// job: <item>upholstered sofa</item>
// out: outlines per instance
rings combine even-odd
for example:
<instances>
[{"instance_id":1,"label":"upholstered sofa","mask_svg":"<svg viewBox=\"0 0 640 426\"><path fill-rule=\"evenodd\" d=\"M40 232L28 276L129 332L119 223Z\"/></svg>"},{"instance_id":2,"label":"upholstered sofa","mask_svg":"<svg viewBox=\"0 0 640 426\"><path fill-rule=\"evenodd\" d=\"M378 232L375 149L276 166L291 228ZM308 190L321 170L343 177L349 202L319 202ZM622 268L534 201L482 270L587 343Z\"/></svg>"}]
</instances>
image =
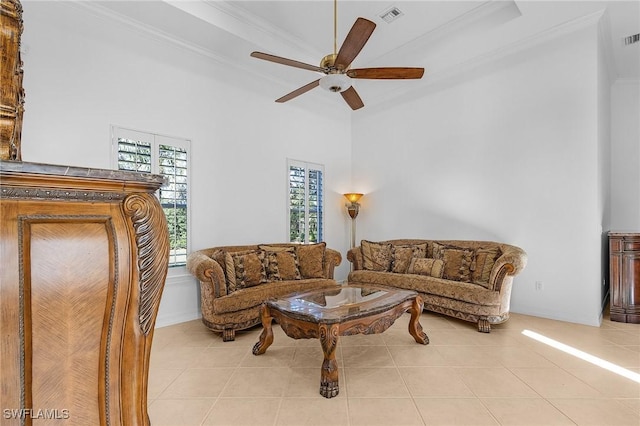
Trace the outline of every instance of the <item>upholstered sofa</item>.
<instances>
[{"instance_id":1,"label":"upholstered sofa","mask_svg":"<svg viewBox=\"0 0 640 426\"><path fill-rule=\"evenodd\" d=\"M341 262L342 258L339 252L329 248L324 242L310 245L277 243L271 244L214 247L192 252L187 259L187 270L200 281L202 321L210 330L222 333L223 341L234 341L236 330L248 329L260 322L260 306L266 299L315 288L329 288L339 285L333 278L334 270Z\"/></svg>"},{"instance_id":2,"label":"upholstered sofa","mask_svg":"<svg viewBox=\"0 0 640 426\"><path fill-rule=\"evenodd\" d=\"M374 242L363 240L360 245L348 251L347 258L353 265L347 281L351 285L375 285L415 290L422 296L425 309L479 324L478 331L489 333L493 324L498 324L508 320L513 279L526 266L527 256L524 250L516 246L495 242L481 241L403 239Z\"/></svg>"}]
</instances>

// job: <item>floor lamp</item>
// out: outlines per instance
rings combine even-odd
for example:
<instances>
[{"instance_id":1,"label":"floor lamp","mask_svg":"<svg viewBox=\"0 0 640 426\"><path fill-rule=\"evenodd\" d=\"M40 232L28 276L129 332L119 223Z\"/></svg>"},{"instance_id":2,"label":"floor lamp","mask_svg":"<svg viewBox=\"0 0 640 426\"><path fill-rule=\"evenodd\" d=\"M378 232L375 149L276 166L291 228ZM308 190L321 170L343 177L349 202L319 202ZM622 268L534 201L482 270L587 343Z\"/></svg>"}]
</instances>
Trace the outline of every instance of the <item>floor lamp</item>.
<instances>
[{"instance_id":1,"label":"floor lamp","mask_svg":"<svg viewBox=\"0 0 640 426\"><path fill-rule=\"evenodd\" d=\"M346 204L347 210L349 215L351 219L351 248L355 248L356 230L356 218L359 212L360 205L356 202L364 195L360 193L347 193L342 195L344 195L350 203Z\"/></svg>"}]
</instances>

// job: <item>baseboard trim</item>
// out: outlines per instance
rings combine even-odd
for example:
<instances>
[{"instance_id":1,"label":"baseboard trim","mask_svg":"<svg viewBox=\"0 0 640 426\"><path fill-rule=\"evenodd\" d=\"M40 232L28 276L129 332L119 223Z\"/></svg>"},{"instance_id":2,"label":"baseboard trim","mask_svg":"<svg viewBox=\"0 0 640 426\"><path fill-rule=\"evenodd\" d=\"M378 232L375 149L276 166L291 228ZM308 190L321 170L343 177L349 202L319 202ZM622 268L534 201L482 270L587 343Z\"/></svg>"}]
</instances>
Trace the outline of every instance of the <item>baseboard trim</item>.
<instances>
[{"instance_id":1,"label":"baseboard trim","mask_svg":"<svg viewBox=\"0 0 640 426\"><path fill-rule=\"evenodd\" d=\"M156 320L155 328L160 328L182 323L194 320L200 319L201 315L198 311L197 313L191 312L182 313L164 316L158 316Z\"/></svg>"}]
</instances>

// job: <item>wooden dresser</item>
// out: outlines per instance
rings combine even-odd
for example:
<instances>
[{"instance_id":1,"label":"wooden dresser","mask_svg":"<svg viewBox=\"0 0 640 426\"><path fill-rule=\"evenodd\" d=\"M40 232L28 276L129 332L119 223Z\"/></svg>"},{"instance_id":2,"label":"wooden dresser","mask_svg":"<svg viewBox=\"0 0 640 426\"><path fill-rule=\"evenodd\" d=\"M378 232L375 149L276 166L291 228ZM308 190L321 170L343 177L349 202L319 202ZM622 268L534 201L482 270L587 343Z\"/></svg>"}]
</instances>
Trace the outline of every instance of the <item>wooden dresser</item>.
<instances>
[{"instance_id":1,"label":"wooden dresser","mask_svg":"<svg viewBox=\"0 0 640 426\"><path fill-rule=\"evenodd\" d=\"M163 184L162 176L156 175L19 162L1 161L0 166L0 245L0 345L0 406L1 425L61 424L68 425L149 425L147 410L147 384L150 352L155 320L166 276L169 247L166 222L162 209L153 193Z\"/></svg>"},{"instance_id":2,"label":"wooden dresser","mask_svg":"<svg viewBox=\"0 0 640 426\"><path fill-rule=\"evenodd\" d=\"M640 323L640 233L626 232L609 232L610 284L610 317L612 321L635 323Z\"/></svg>"}]
</instances>

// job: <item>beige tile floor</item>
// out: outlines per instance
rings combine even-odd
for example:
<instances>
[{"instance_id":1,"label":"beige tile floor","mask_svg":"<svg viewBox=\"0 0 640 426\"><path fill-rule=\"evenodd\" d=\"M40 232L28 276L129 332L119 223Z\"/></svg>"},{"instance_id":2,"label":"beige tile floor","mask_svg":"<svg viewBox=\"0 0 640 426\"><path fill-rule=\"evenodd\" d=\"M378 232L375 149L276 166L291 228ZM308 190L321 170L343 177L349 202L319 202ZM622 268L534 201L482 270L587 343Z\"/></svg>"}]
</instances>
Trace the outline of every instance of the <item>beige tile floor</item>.
<instances>
[{"instance_id":1,"label":"beige tile floor","mask_svg":"<svg viewBox=\"0 0 640 426\"><path fill-rule=\"evenodd\" d=\"M617 323L605 318L601 327L592 327L515 314L505 324L494 326L490 334L477 333L475 325L425 311L420 320L431 341L427 346L416 344L407 331L409 315L405 313L390 329L379 335L341 337L336 354L340 371L340 395L327 400L318 394L322 352L318 340L295 340L286 336L278 326L274 327L275 341L265 354L256 357L250 352L260 333L261 327L238 333L234 342L223 342L220 336L207 330L198 320L156 329L152 351L149 384L149 414L153 425L250 425L330 425L334 426L413 425L631 425L640 426L640 384L523 335L521 331L528 329L615 364L636 374L640 373L640 325Z\"/></svg>"}]
</instances>

